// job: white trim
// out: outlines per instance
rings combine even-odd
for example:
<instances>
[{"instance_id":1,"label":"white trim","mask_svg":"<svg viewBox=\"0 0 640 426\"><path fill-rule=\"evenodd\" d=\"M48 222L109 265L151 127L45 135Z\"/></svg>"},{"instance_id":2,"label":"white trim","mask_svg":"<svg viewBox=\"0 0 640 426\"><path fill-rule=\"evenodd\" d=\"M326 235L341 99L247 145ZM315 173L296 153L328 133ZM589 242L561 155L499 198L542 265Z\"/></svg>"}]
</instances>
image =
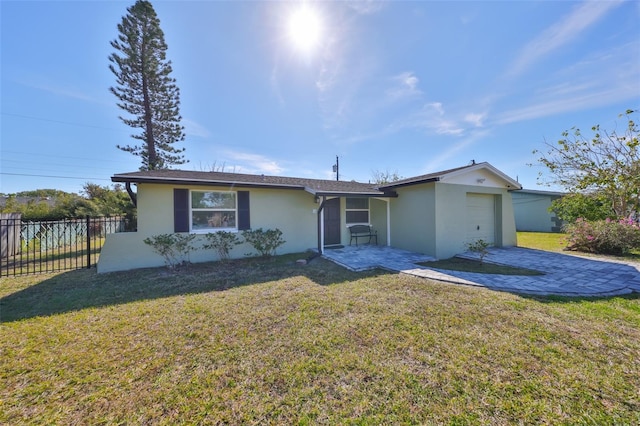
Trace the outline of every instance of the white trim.
<instances>
[{"instance_id":1,"label":"white trim","mask_svg":"<svg viewBox=\"0 0 640 426\"><path fill-rule=\"evenodd\" d=\"M487 162L481 162L469 167L447 173L440 176L441 181L457 176L466 174L471 171L482 169L486 169L493 173L507 183L507 187L510 188L519 190L523 188L522 187L519 182L514 180Z\"/></svg>"},{"instance_id":2,"label":"white trim","mask_svg":"<svg viewBox=\"0 0 640 426\"><path fill-rule=\"evenodd\" d=\"M324 212L325 210L324 207L320 213L321 216L320 221L320 245L321 253L319 254L324 254Z\"/></svg>"},{"instance_id":3,"label":"white trim","mask_svg":"<svg viewBox=\"0 0 640 426\"><path fill-rule=\"evenodd\" d=\"M238 232L238 196L237 191L202 190L198 189L189 189L189 232L195 234L203 234L222 231L231 232ZM226 211L234 213L234 217L235 227L212 227L193 229L193 212L204 212L222 212ZM229 208L193 208L192 202L193 200L192 195L194 192L205 193L210 193L233 194L234 202L235 205L233 209Z\"/></svg>"}]
</instances>

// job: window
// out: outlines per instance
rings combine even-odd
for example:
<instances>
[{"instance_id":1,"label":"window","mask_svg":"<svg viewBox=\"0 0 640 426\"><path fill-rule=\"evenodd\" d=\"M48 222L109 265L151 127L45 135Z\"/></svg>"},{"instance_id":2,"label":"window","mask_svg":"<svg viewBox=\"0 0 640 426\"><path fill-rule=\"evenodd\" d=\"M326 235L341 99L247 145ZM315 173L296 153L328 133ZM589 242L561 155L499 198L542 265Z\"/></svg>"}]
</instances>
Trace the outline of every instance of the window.
<instances>
[{"instance_id":1,"label":"window","mask_svg":"<svg viewBox=\"0 0 640 426\"><path fill-rule=\"evenodd\" d=\"M346 224L369 224L369 198L346 198Z\"/></svg>"},{"instance_id":2,"label":"window","mask_svg":"<svg viewBox=\"0 0 640 426\"><path fill-rule=\"evenodd\" d=\"M191 231L237 230L237 225L236 217L237 213L236 192L206 191L191 191Z\"/></svg>"}]
</instances>

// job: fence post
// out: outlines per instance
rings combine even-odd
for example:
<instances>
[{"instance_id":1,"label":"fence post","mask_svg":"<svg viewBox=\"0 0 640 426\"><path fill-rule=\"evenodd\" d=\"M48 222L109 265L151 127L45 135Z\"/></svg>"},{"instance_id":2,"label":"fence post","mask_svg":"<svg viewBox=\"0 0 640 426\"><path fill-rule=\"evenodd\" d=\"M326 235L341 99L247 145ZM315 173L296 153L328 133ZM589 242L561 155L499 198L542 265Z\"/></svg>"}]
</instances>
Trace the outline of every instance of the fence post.
<instances>
[{"instance_id":1,"label":"fence post","mask_svg":"<svg viewBox=\"0 0 640 426\"><path fill-rule=\"evenodd\" d=\"M90 216L86 214L86 222L87 244L87 263L86 268L89 269L91 268L91 237L90 220Z\"/></svg>"}]
</instances>

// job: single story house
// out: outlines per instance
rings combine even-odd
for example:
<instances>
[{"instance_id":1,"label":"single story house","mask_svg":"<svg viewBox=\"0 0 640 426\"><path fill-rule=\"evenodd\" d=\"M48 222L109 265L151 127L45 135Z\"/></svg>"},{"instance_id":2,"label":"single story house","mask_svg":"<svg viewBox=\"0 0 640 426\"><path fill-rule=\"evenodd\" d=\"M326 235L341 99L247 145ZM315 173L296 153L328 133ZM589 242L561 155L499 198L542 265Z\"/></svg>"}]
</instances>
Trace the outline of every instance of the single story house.
<instances>
[{"instance_id":1,"label":"single story house","mask_svg":"<svg viewBox=\"0 0 640 426\"><path fill-rule=\"evenodd\" d=\"M517 243L511 191L521 189L519 183L486 162L474 164L402 180L382 185L366 183L216 172L169 170L140 171L113 175L112 181L124 184L137 205L138 229L136 233L118 233L108 235L98 263L98 273L162 265L164 260L142 241L153 235L172 233L186 233L203 234L220 230L239 232L245 229L280 229L286 243L277 250L279 254L301 252L316 248L321 254L327 246L350 244L348 226L356 224L370 224L378 233L377 243L426 254L441 259L466 251L466 244L481 239L497 246L512 246ZM191 257L192 263L216 260L213 250L197 250ZM231 258L240 258L253 251L246 243L235 248L231 253ZM131 184L137 185L137 194L131 190Z\"/></svg>"},{"instance_id":2,"label":"single story house","mask_svg":"<svg viewBox=\"0 0 640 426\"><path fill-rule=\"evenodd\" d=\"M513 206L517 231L540 232L562 232L563 221L557 217L555 213L549 211L552 201L560 198L566 194L558 192L522 189L522 190L512 192Z\"/></svg>"}]
</instances>

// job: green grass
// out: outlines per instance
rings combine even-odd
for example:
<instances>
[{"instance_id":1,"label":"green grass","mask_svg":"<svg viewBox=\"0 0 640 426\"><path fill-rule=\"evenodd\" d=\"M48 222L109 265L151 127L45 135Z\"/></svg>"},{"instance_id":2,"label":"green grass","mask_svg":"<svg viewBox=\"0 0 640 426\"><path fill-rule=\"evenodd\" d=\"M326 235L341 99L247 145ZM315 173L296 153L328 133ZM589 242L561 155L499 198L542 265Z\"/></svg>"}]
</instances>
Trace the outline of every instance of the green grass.
<instances>
[{"instance_id":1,"label":"green grass","mask_svg":"<svg viewBox=\"0 0 640 426\"><path fill-rule=\"evenodd\" d=\"M541 272L529 269L496 264L469 259L456 257L435 261L418 263L421 265L432 268L447 270L488 274L513 275L521 275L530 276L545 275Z\"/></svg>"},{"instance_id":2,"label":"green grass","mask_svg":"<svg viewBox=\"0 0 640 426\"><path fill-rule=\"evenodd\" d=\"M543 250L547 251L562 252L566 245L565 241L566 235L562 233L523 232L517 232L517 246L522 247ZM592 255L594 254L582 253L573 251L570 253L591 257L595 257L630 260L636 262L640 262L640 249L636 249L622 256Z\"/></svg>"},{"instance_id":3,"label":"green grass","mask_svg":"<svg viewBox=\"0 0 640 426\"><path fill-rule=\"evenodd\" d=\"M23 245L22 250L18 254L0 259L0 276L11 276L25 274L30 274L52 272L77 269L85 267L87 262L86 240L72 245L62 246L54 249L46 250L41 250L39 244L31 247L27 247ZM91 241L90 262L92 266L96 265L98 261L101 249L105 241L105 237L93 237Z\"/></svg>"},{"instance_id":4,"label":"green grass","mask_svg":"<svg viewBox=\"0 0 640 426\"><path fill-rule=\"evenodd\" d=\"M256 260L198 265L172 274L161 268L99 275L93 270L0 279L0 424L429 424L638 424L640 420L640 300L637 295L599 299L526 297L478 288L443 284L414 277L383 272L352 273L319 258L305 266L294 265L295 256L285 256L273 261Z\"/></svg>"},{"instance_id":5,"label":"green grass","mask_svg":"<svg viewBox=\"0 0 640 426\"><path fill-rule=\"evenodd\" d=\"M557 252L562 252L566 245L565 241L566 235L562 233L527 232L517 232L517 246L522 247Z\"/></svg>"}]
</instances>

